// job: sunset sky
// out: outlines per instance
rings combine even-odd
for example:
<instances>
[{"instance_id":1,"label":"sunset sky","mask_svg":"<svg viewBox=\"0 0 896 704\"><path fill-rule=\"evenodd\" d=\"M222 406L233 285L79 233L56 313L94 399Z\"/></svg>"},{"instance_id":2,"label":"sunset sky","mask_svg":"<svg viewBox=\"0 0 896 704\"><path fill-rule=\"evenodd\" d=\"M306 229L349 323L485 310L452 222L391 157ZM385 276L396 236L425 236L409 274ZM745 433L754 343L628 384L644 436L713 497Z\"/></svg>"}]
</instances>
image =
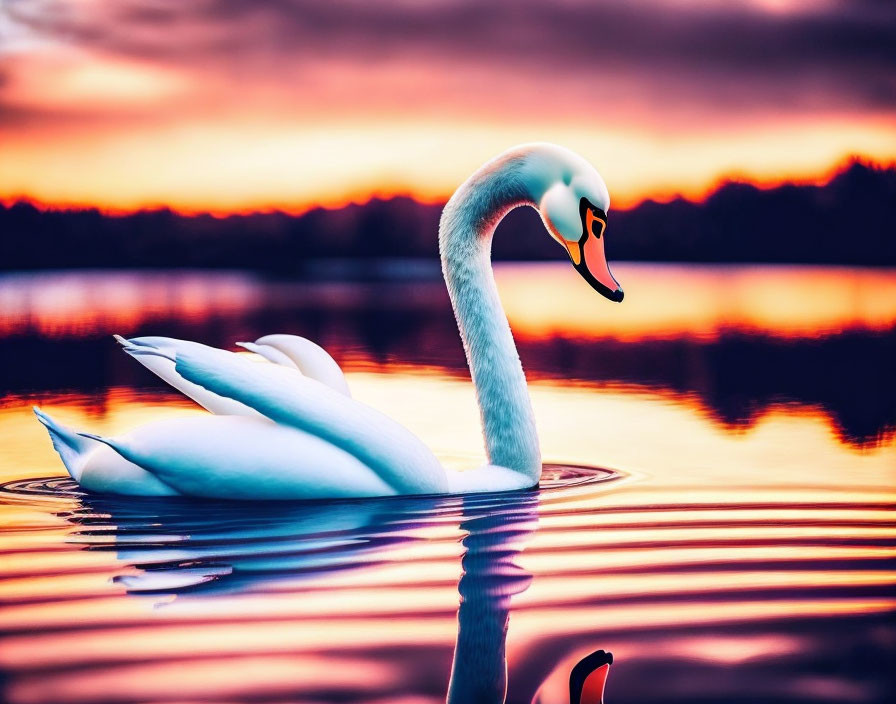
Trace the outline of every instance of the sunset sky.
<instances>
[{"instance_id":1,"label":"sunset sky","mask_svg":"<svg viewBox=\"0 0 896 704\"><path fill-rule=\"evenodd\" d=\"M879 0L567 0L534 2L530 0L331 0L327 2L232 0L0 0L0 200L30 199L48 205L93 205L116 211L167 205L184 211L227 212L277 208L293 211L402 192L429 201L442 199L485 159L518 142L549 140L581 152L604 174L616 207L647 197L699 196L723 177L734 176L767 183L788 179L819 180L854 153L878 161L896 160L896 3Z\"/></svg>"}]
</instances>

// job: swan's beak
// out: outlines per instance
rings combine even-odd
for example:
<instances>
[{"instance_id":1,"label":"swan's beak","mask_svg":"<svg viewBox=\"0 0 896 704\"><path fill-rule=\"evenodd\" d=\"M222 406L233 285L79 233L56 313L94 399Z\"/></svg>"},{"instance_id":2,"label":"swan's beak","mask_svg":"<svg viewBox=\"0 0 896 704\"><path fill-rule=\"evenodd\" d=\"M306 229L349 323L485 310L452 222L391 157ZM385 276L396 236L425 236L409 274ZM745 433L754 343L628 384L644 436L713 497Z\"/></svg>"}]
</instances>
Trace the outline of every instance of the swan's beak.
<instances>
[{"instance_id":1,"label":"swan's beak","mask_svg":"<svg viewBox=\"0 0 896 704\"><path fill-rule=\"evenodd\" d=\"M606 682L610 667L613 662L613 653L598 650L581 660L573 669L570 675L570 704L603 704L603 696Z\"/></svg>"},{"instance_id":2,"label":"swan's beak","mask_svg":"<svg viewBox=\"0 0 896 704\"><path fill-rule=\"evenodd\" d=\"M605 217L595 213L589 208L583 208L582 216L583 226L583 234L578 242L565 242L570 258L575 268L586 281L597 291L610 300L616 302L622 302L624 294L622 289L611 273L605 255L603 234L606 227Z\"/></svg>"}]
</instances>

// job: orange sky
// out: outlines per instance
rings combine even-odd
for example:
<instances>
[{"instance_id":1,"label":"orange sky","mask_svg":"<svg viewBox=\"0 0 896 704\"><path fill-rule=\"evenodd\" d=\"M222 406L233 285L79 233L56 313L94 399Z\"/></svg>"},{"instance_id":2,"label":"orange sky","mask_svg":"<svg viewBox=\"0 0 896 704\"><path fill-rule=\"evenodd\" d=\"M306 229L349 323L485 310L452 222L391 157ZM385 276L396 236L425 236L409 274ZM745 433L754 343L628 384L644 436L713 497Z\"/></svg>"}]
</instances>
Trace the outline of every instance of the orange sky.
<instances>
[{"instance_id":1,"label":"orange sky","mask_svg":"<svg viewBox=\"0 0 896 704\"><path fill-rule=\"evenodd\" d=\"M274 7L250 2L161 4L143 1L53 0L40 3L7 0L0 8L0 200L24 198L55 206L94 205L114 211L166 205L180 210L226 212L279 208L291 211L402 192L429 201L443 199L480 163L516 142L551 140L583 153L604 174L616 207L679 193L698 198L722 178L731 176L768 183L791 179L817 181L851 154L887 162L896 159L896 93L885 41L896 25L896 14L863 3L738 0L734 2L673 0L570 2L549 12L537 3L498 2L488 8L469 0L408 4L396 0L371 7L352 0L340 0L325 7L299 1Z\"/></svg>"}]
</instances>

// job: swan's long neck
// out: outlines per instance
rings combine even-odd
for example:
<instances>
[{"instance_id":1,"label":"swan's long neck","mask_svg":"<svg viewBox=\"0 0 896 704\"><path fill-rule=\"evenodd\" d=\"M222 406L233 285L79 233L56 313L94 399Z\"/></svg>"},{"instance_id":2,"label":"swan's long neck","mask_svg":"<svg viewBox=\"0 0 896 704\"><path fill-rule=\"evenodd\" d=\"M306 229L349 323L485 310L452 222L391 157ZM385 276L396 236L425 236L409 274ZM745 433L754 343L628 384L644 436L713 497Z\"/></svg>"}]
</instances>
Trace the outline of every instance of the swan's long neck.
<instances>
[{"instance_id":1,"label":"swan's long neck","mask_svg":"<svg viewBox=\"0 0 896 704\"><path fill-rule=\"evenodd\" d=\"M541 459L533 412L521 363L496 288L491 263L491 243L495 228L508 211L516 206L534 203L522 175L525 157L514 155L487 163L460 187L445 207L440 224L439 242L443 272L465 350L480 409L486 448L490 464L508 468L523 474L535 484L540 477Z\"/></svg>"}]
</instances>

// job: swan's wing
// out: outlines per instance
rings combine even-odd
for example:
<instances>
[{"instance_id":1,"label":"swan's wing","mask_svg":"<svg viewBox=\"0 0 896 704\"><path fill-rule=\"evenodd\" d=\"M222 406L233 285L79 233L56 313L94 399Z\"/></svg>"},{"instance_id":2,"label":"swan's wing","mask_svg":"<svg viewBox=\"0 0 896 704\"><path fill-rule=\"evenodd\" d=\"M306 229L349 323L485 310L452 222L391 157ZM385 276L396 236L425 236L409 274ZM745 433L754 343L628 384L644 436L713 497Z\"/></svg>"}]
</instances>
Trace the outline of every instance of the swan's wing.
<instances>
[{"instance_id":1,"label":"swan's wing","mask_svg":"<svg viewBox=\"0 0 896 704\"><path fill-rule=\"evenodd\" d=\"M91 491L144 496L165 496L178 494L175 490L145 470L126 459L110 448L93 440L58 422L35 406L35 414L48 431L52 442L69 474L80 486Z\"/></svg>"},{"instance_id":2,"label":"swan's wing","mask_svg":"<svg viewBox=\"0 0 896 704\"><path fill-rule=\"evenodd\" d=\"M184 495L214 498L249 499L258 500L363 497L394 495L396 490L354 456L317 437L294 428L275 425L261 418L230 416L199 415L194 417L162 420L142 426L121 437L109 438L88 434L84 436L107 444L127 460L146 470Z\"/></svg>"},{"instance_id":3,"label":"swan's wing","mask_svg":"<svg viewBox=\"0 0 896 704\"><path fill-rule=\"evenodd\" d=\"M278 351L292 361L295 365L304 375L317 380L347 396L351 395L344 375L338 364L326 350L310 340L296 335L280 334L271 334L258 339L255 344Z\"/></svg>"},{"instance_id":4,"label":"swan's wing","mask_svg":"<svg viewBox=\"0 0 896 704\"><path fill-rule=\"evenodd\" d=\"M322 439L348 452L374 471L399 493L440 493L448 490L445 473L435 456L414 434L383 414L366 405L348 398L319 382L274 364L257 364L232 353L194 343L166 347L158 352L174 360L177 372L186 379L214 393L244 404L277 423L292 426Z\"/></svg>"},{"instance_id":5,"label":"swan's wing","mask_svg":"<svg viewBox=\"0 0 896 704\"><path fill-rule=\"evenodd\" d=\"M258 416L256 412L241 403L214 393L186 379L176 371L173 359L173 353L169 355L159 354L159 352L177 345L182 347L191 344L199 344L163 337L143 337L127 339L115 334L115 339L130 356L175 388L211 412L220 415L239 415Z\"/></svg>"},{"instance_id":6,"label":"swan's wing","mask_svg":"<svg viewBox=\"0 0 896 704\"><path fill-rule=\"evenodd\" d=\"M82 437L74 430L56 421L52 417L40 410L36 405L32 409L39 421L47 430L54 448L57 452L70 476L76 481L80 481L83 469L91 450L97 446L88 439Z\"/></svg>"}]
</instances>

